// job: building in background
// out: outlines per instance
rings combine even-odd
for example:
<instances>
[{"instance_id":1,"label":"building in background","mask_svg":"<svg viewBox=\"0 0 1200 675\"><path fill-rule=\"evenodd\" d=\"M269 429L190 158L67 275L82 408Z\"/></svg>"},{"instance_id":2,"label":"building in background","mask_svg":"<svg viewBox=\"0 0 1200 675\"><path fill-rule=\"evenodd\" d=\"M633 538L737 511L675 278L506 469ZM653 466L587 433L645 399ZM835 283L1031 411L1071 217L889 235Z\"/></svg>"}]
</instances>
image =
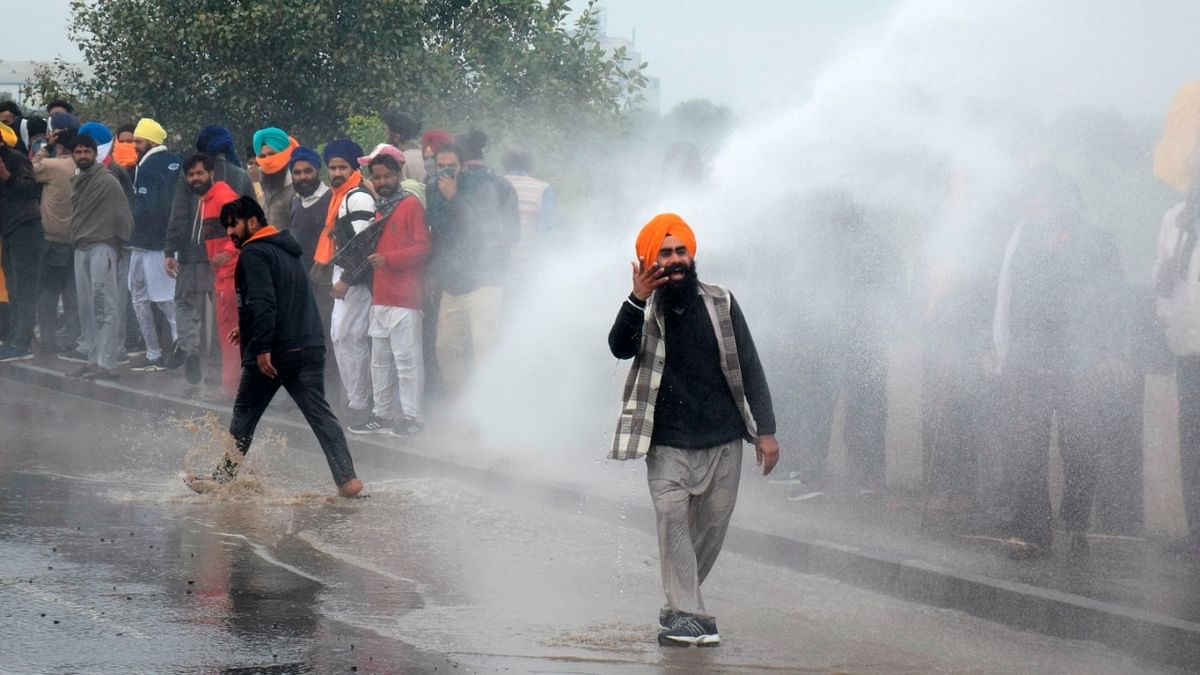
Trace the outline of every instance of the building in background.
<instances>
[{"instance_id":1,"label":"building in background","mask_svg":"<svg viewBox=\"0 0 1200 675\"><path fill-rule=\"evenodd\" d=\"M10 99L15 101L24 108L27 104L23 99L21 90L28 78L32 77L39 62L29 61L20 61L0 60L0 99ZM44 102L35 102L39 104Z\"/></svg>"},{"instance_id":2,"label":"building in background","mask_svg":"<svg viewBox=\"0 0 1200 675\"><path fill-rule=\"evenodd\" d=\"M637 65L644 61L642 53L636 47L636 28L630 38L608 35L607 9L599 6L596 10L598 42L611 57L618 49L625 48L625 61L623 65ZM642 91L643 101L636 107L640 110L656 114L660 114L661 96L661 83L659 78L647 75L647 85Z\"/></svg>"}]
</instances>

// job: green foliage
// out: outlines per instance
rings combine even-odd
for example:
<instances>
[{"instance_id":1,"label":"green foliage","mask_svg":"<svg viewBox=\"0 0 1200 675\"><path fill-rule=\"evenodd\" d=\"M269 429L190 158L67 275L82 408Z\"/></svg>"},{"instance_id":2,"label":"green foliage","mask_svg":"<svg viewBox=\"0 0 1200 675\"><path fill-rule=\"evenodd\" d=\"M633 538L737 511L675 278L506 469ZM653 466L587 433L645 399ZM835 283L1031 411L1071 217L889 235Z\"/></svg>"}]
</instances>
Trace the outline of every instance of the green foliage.
<instances>
[{"instance_id":1,"label":"green foliage","mask_svg":"<svg viewBox=\"0 0 1200 675\"><path fill-rule=\"evenodd\" d=\"M376 145L385 141L387 132L386 127L379 115L353 115L348 118L346 136L364 148L365 152L370 153Z\"/></svg>"},{"instance_id":2,"label":"green foliage","mask_svg":"<svg viewBox=\"0 0 1200 675\"><path fill-rule=\"evenodd\" d=\"M84 78L81 70L77 67L67 63L59 57L52 62L37 65L32 74L21 87L21 96L39 107L54 99L64 99L70 101L78 101L80 92L84 86Z\"/></svg>"},{"instance_id":3,"label":"green foliage","mask_svg":"<svg viewBox=\"0 0 1200 675\"><path fill-rule=\"evenodd\" d=\"M662 124L676 142L690 142L702 147L707 146L715 147L720 145L734 128L734 116L730 108L705 99L690 99L675 106L662 120Z\"/></svg>"},{"instance_id":4,"label":"green foliage","mask_svg":"<svg viewBox=\"0 0 1200 675\"><path fill-rule=\"evenodd\" d=\"M312 146L339 135L375 134L365 120L350 121L398 105L418 114L430 125L455 129L477 124L499 137L514 137L535 129L559 140L580 124L613 129L645 83L641 64L626 64L605 55L596 42L596 23L590 2L571 31L566 27L567 0L421 0L314 0L303 3L281 0L73 0L72 36L94 72L78 92L84 99L122 107L159 120L169 131L189 133L211 123L223 123L243 139L262 125L280 126Z\"/></svg>"}]
</instances>

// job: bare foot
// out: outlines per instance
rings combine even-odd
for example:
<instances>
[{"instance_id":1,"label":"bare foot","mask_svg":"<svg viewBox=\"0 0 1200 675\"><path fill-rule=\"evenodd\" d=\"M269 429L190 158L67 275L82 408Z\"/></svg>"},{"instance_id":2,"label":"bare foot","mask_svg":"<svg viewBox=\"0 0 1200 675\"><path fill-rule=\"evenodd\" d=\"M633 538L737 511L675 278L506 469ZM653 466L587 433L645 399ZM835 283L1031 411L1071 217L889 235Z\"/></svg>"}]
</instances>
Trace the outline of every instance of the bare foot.
<instances>
[{"instance_id":1,"label":"bare foot","mask_svg":"<svg viewBox=\"0 0 1200 675\"><path fill-rule=\"evenodd\" d=\"M220 483L209 476L192 474L188 474L183 477L184 484L198 494L203 494L214 491L219 488Z\"/></svg>"},{"instance_id":2,"label":"bare foot","mask_svg":"<svg viewBox=\"0 0 1200 675\"><path fill-rule=\"evenodd\" d=\"M361 480L357 478L353 478L338 486L339 495L344 498L355 498L363 491L363 484Z\"/></svg>"}]
</instances>

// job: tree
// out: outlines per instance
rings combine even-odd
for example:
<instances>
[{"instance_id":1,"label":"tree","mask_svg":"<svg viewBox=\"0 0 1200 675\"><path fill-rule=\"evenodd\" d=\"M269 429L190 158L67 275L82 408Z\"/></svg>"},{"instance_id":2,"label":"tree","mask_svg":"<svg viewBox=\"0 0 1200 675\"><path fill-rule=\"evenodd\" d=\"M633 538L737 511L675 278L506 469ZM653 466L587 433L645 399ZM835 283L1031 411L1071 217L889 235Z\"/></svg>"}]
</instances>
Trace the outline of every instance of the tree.
<instances>
[{"instance_id":1,"label":"tree","mask_svg":"<svg viewBox=\"0 0 1200 675\"><path fill-rule=\"evenodd\" d=\"M21 87L21 95L24 100L31 102L37 107L55 99L77 101L84 84L84 75L78 67L63 61L60 57L49 63L42 63L37 65Z\"/></svg>"},{"instance_id":2,"label":"tree","mask_svg":"<svg viewBox=\"0 0 1200 675\"><path fill-rule=\"evenodd\" d=\"M690 99L677 105L665 116L663 121L667 128L679 136L679 140L687 141L699 144L709 144L718 145L733 130L734 118L733 113L728 107L714 103L706 99Z\"/></svg>"},{"instance_id":3,"label":"tree","mask_svg":"<svg viewBox=\"0 0 1200 675\"><path fill-rule=\"evenodd\" d=\"M88 100L115 102L161 121L169 130L190 131L211 123L223 123L243 137L265 125L279 126L314 145L344 133L352 115L370 115L397 103L445 126L487 124L501 136L512 136L515 129L545 129L563 132L572 124L613 121L644 85L640 64L625 65L616 57L607 57L596 43L596 22L590 1L572 31L566 28L567 0L418 1L316 0L299 4L289 0L73 0L72 36L93 71L80 93Z\"/></svg>"}]
</instances>

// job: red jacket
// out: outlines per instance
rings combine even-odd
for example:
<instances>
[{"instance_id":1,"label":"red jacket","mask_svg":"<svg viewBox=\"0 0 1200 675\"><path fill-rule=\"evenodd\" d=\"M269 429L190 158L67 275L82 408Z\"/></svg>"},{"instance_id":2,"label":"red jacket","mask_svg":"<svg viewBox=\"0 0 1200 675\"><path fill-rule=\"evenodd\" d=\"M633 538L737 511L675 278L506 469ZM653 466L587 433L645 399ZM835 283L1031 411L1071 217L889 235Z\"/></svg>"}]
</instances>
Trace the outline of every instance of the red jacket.
<instances>
[{"instance_id":1,"label":"red jacket","mask_svg":"<svg viewBox=\"0 0 1200 675\"><path fill-rule=\"evenodd\" d=\"M224 205L238 198L238 194L224 181L218 181L201 197L199 206L203 232L205 249L210 263L218 253L227 252L231 254L230 259L220 267L214 269L215 277L214 289L221 291L234 291L234 276L239 252L220 224L220 212Z\"/></svg>"},{"instance_id":2,"label":"red jacket","mask_svg":"<svg viewBox=\"0 0 1200 675\"><path fill-rule=\"evenodd\" d=\"M429 234L424 218L424 210L417 197L407 196L393 209L384 225L375 252L384 256L385 263L373 271L373 305L406 308L420 310L423 306L423 279L426 263L431 251Z\"/></svg>"}]
</instances>

